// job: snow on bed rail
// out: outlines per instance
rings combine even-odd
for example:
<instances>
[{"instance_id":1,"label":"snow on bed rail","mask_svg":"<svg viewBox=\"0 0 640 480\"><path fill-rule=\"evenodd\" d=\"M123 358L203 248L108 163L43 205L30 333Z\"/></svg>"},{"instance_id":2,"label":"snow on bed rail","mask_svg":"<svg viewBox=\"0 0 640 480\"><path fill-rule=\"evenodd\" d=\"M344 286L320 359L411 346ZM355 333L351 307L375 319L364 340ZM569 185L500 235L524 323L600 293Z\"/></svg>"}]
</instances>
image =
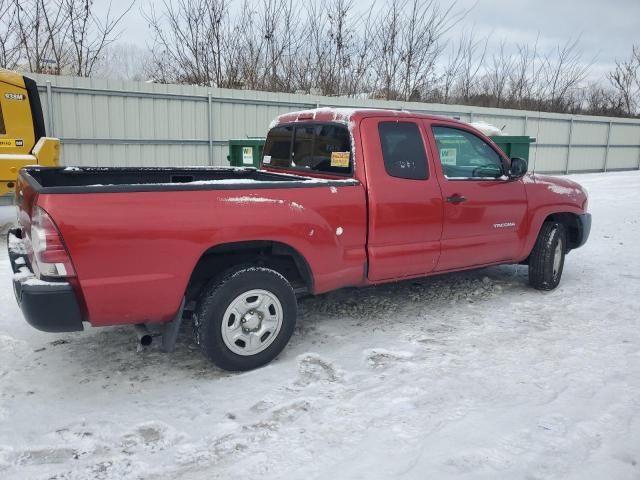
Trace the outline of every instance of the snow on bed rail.
<instances>
[{"instance_id":1,"label":"snow on bed rail","mask_svg":"<svg viewBox=\"0 0 640 480\"><path fill-rule=\"evenodd\" d=\"M84 185L83 188L98 188L122 186L155 186L159 187L170 186L205 186L228 185L262 185L266 183L273 183L277 184L278 180L273 181L267 180L245 179L217 179L213 180L204 180L188 182L167 182L151 183L129 184L92 184ZM278 173L277 176L287 176L293 181L297 181L309 184L316 184L321 183L326 184L330 183L335 184L335 183L347 185L355 185L359 182L353 178L345 179L331 179L307 177L298 175L285 174ZM288 183L282 182L284 187ZM272 188L278 188L277 185Z\"/></svg>"}]
</instances>

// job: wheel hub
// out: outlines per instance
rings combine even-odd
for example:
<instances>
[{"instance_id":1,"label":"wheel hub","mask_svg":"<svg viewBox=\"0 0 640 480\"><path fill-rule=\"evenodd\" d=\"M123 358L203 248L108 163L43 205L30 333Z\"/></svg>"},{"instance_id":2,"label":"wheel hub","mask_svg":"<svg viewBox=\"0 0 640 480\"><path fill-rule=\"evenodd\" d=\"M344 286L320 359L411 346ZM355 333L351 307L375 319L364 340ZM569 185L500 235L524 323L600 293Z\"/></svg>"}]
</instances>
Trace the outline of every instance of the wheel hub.
<instances>
[{"instance_id":1,"label":"wheel hub","mask_svg":"<svg viewBox=\"0 0 640 480\"><path fill-rule=\"evenodd\" d=\"M268 348L277 337L283 322L283 308L277 296L265 289L253 289L242 293L232 300L224 313L221 325L222 338L226 346L234 353L240 355L254 355Z\"/></svg>"},{"instance_id":2,"label":"wheel hub","mask_svg":"<svg viewBox=\"0 0 640 480\"><path fill-rule=\"evenodd\" d=\"M254 332L260 330L262 322L263 315L259 312L253 311L255 310L251 310L244 314L241 320L242 328L244 332Z\"/></svg>"}]
</instances>

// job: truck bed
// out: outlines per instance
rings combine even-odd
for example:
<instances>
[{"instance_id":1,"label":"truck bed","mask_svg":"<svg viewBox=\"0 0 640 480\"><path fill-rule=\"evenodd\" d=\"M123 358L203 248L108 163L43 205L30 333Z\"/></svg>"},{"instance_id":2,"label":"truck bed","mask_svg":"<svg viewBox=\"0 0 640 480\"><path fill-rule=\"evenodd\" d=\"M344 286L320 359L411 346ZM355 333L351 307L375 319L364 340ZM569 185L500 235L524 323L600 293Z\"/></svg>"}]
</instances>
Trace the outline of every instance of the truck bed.
<instances>
[{"instance_id":1,"label":"truck bed","mask_svg":"<svg viewBox=\"0 0 640 480\"><path fill-rule=\"evenodd\" d=\"M102 168L98 167L64 167L54 168L28 167L21 171L22 176L37 193L93 193L180 190L234 189L291 188L312 186L343 185L357 182L351 179L339 180L325 180L309 177L260 171L253 168L197 167L170 168L152 167L121 168L117 167Z\"/></svg>"}]
</instances>

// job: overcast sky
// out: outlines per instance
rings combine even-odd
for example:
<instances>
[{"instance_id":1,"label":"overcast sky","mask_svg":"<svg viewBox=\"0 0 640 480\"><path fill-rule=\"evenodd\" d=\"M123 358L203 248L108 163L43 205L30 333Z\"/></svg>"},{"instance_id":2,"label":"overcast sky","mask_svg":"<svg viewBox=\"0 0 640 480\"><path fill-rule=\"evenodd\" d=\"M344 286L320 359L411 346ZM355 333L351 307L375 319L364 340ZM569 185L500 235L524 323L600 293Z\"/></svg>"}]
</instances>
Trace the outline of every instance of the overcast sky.
<instances>
[{"instance_id":1,"label":"overcast sky","mask_svg":"<svg viewBox=\"0 0 640 480\"><path fill-rule=\"evenodd\" d=\"M466 17L448 33L451 38L457 38L462 31L474 30L480 36L492 35L489 48L496 48L503 39L510 49L518 42L535 43L537 36L539 47L544 51L581 35L580 44L586 62L595 62L590 76L594 78L602 78L611 68L616 58L628 57L634 42L640 46L640 0L457 0L455 10L462 12L470 9ZM136 4L126 17L122 26L123 30L119 40L144 47L150 43L148 28L141 12L141 8L146 8L150 0L136 0ZM132 0L112 0L114 10L120 11L130 4ZM370 2L363 0L354 0L357 8L362 10L369 8ZM442 0L440 5L445 6L450 3ZM384 0L376 1L379 6ZM236 5L242 0L235 0Z\"/></svg>"}]
</instances>

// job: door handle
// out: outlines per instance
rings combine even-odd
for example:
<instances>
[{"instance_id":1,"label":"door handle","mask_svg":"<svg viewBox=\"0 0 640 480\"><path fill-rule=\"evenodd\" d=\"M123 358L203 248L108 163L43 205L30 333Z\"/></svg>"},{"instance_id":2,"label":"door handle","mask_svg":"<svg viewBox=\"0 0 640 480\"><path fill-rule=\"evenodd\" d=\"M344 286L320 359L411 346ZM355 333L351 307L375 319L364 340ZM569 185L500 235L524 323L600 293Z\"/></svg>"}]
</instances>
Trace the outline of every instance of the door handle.
<instances>
[{"instance_id":1,"label":"door handle","mask_svg":"<svg viewBox=\"0 0 640 480\"><path fill-rule=\"evenodd\" d=\"M466 201L467 200L466 197L456 194L452 196L446 198L447 202L454 204L458 204Z\"/></svg>"}]
</instances>

